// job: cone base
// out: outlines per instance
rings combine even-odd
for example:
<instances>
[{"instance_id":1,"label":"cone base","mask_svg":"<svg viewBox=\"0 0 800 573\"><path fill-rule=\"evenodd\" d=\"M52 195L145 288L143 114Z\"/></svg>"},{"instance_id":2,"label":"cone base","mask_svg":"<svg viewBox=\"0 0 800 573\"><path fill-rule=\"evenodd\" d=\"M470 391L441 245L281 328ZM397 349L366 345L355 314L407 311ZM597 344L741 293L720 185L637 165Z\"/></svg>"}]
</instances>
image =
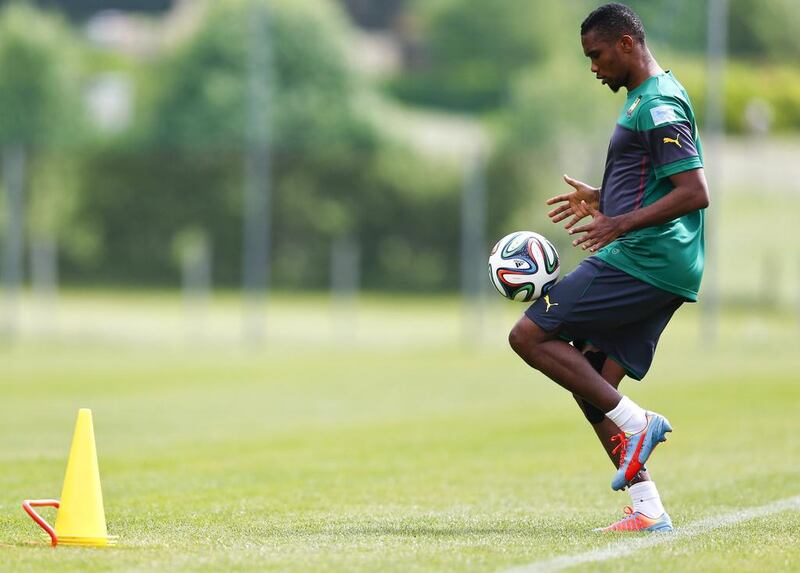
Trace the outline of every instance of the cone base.
<instances>
[{"instance_id":1,"label":"cone base","mask_svg":"<svg viewBox=\"0 0 800 573\"><path fill-rule=\"evenodd\" d=\"M73 546L96 547L103 547L116 545L117 536L97 537L58 536L58 545Z\"/></svg>"}]
</instances>

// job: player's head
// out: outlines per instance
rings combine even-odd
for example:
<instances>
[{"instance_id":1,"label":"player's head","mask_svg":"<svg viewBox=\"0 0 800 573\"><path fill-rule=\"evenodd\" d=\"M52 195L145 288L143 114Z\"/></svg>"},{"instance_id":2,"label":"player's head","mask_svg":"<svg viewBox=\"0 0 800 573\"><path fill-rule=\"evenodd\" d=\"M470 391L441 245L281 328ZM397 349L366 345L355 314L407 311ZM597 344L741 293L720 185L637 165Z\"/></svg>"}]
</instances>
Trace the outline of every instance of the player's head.
<instances>
[{"instance_id":1,"label":"player's head","mask_svg":"<svg viewBox=\"0 0 800 573\"><path fill-rule=\"evenodd\" d=\"M645 48L645 32L640 18L627 6L617 3L610 3L599 7L589 14L581 25L581 40L585 55L591 59L591 71L615 92L627 83L632 63L640 58L642 52Z\"/></svg>"}]
</instances>

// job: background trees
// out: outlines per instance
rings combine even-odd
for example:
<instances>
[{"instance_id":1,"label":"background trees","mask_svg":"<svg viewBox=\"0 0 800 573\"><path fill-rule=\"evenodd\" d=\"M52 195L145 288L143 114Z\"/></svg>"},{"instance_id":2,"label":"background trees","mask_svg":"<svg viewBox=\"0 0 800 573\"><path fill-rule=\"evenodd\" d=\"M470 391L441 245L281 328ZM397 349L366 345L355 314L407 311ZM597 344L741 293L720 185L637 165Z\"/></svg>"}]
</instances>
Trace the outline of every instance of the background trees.
<instances>
[{"instance_id":1,"label":"background trees","mask_svg":"<svg viewBox=\"0 0 800 573\"><path fill-rule=\"evenodd\" d=\"M270 13L267 125L271 156L273 284L280 287L323 288L330 282L331 252L336 243L358 246L363 287L386 289L456 289L459 271L460 205L466 169L463 164L409 144L390 120L370 106L375 99L392 108L425 109L431 116L455 114L486 132L487 241L512 227L543 224L541 201L558 187L560 171L596 180L603 162L584 159L604 150L609 121L620 102L591 80L578 45L578 24L594 3L515 0L401 0L369 6L359 2L263 0ZM27 5L0 3L0 141L7 161L1 167L5 190L4 245L19 244L2 257L4 266L55 275L56 252L66 281L95 283L175 284L181 268L176 256L189 236L209 246L215 283L235 286L241 279L244 157L247 139L248 29L250 1L205 2L180 42L166 42L137 54L108 51L83 39L80 30L91 11L87 3L64 5L71 22ZM793 65L800 48L794 32L798 14L789 0L731 0L728 72L725 117L727 131L741 135L754 130L754 115L772 132L800 130L800 82ZM705 10L692 0L631 1L648 24L649 39L663 65L675 68L691 94L702 126L705 105ZM133 121L120 131L105 131L86 121L84 93L94 74L111 71L125 76L132 87ZM400 47L400 66L375 77L359 76L352 63L356 34L344 10L373 33L380 33ZM157 10L147 23L151 30L161 26L170 3L137 3L137 7ZM22 233L29 237L33 263L22 262ZM22 208L25 218L8 214Z\"/></svg>"}]
</instances>

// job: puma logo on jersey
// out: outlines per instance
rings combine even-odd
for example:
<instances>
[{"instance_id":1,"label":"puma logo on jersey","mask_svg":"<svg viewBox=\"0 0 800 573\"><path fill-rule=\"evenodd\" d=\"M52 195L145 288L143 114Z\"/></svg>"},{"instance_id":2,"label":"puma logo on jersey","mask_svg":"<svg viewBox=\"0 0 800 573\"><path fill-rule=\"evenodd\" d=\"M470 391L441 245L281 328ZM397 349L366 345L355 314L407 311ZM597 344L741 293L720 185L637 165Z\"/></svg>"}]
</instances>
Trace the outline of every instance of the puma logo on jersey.
<instances>
[{"instance_id":1,"label":"puma logo on jersey","mask_svg":"<svg viewBox=\"0 0 800 573\"><path fill-rule=\"evenodd\" d=\"M679 141L680 134L676 134L676 138L674 139L668 137L664 137L663 139L663 143L665 144L669 143L673 143L678 146L676 147L682 148L682 147Z\"/></svg>"},{"instance_id":2,"label":"puma logo on jersey","mask_svg":"<svg viewBox=\"0 0 800 573\"><path fill-rule=\"evenodd\" d=\"M557 306L560 304L556 302L552 303L550 302L549 295L545 295L544 297L544 301L547 305L546 312L550 312L549 311L552 306Z\"/></svg>"}]
</instances>

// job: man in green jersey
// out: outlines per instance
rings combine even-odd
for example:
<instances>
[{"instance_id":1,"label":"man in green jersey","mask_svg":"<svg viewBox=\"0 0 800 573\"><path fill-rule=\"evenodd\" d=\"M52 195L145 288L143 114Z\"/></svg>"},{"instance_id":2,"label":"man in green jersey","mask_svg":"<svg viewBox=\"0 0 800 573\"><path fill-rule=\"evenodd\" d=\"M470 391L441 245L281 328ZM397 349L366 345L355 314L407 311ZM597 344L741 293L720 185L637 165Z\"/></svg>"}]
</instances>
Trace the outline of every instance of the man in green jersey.
<instances>
[{"instance_id":1,"label":"man in green jersey","mask_svg":"<svg viewBox=\"0 0 800 573\"><path fill-rule=\"evenodd\" d=\"M510 333L510 345L526 362L572 392L618 470L612 481L613 490L628 489L634 504L626 517L602 530L643 531L669 531L673 527L645 465L652 450L672 429L665 417L642 408L616 390L625 374L640 381L649 369L660 334L681 303L696 301L704 265L703 212L709 201L697 128L688 95L672 74L659 66L646 45L644 28L638 16L628 7L614 2L597 8L581 24L581 43L595 76L614 92L625 86L628 93L610 142L602 184L599 189L565 176L574 191L548 200L555 208L548 214L555 223L569 219L564 227L575 237L573 244L593 254L548 292L549 304L541 298L532 304ZM575 226L587 216L591 223Z\"/></svg>"}]
</instances>

